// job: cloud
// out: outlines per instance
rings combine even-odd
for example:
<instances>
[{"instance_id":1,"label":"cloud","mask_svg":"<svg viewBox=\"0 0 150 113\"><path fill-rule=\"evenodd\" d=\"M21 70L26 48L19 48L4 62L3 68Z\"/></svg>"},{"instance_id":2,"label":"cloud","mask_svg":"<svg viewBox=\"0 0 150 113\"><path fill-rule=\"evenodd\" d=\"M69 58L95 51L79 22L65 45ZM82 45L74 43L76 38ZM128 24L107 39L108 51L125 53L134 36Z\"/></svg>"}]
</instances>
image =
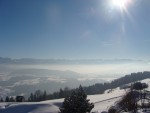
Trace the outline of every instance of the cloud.
<instances>
[{"instance_id":1,"label":"cloud","mask_svg":"<svg viewBox=\"0 0 150 113\"><path fill-rule=\"evenodd\" d=\"M7 95L12 92L14 92L14 90L4 87L0 86L0 96L2 97Z\"/></svg>"},{"instance_id":2,"label":"cloud","mask_svg":"<svg viewBox=\"0 0 150 113\"><path fill-rule=\"evenodd\" d=\"M23 80L16 82L11 86L7 86L10 87L14 87L24 85L35 85L39 83L40 83L40 78L36 78L36 79L27 80Z\"/></svg>"},{"instance_id":3,"label":"cloud","mask_svg":"<svg viewBox=\"0 0 150 113\"><path fill-rule=\"evenodd\" d=\"M9 70L10 72L9 68L7 69L8 68L4 66L3 68L2 66L1 65L0 70L3 70L4 67L5 70L6 68L7 72L1 72L0 75L0 81L7 81L11 79L13 77L8 75L10 74Z\"/></svg>"},{"instance_id":4,"label":"cloud","mask_svg":"<svg viewBox=\"0 0 150 113\"><path fill-rule=\"evenodd\" d=\"M100 77L81 77L83 78L79 78L78 81L85 81L89 80L87 81L98 80L103 80L109 82L117 78L115 77L104 77L106 78Z\"/></svg>"},{"instance_id":5,"label":"cloud","mask_svg":"<svg viewBox=\"0 0 150 113\"><path fill-rule=\"evenodd\" d=\"M5 74L0 74L0 81L7 81L11 79L11 76L3 75Z\"/></svg>"},{"instance_id":6,"label":"cloud","mask_svg":"<svg viewBox=\"0 0 150 113\"><path fill-rule=\"evenodd\" d=\"M58 77L56 78L49 77L47 80L49 81L53 81L59 83L66 83L66 79L62 79Z\"/></svg>"},{"instance_id":7,"label":"cloud","mask_svg":"<svg viewBox=\"0 0 150 113\"><path fill-rule=\"evenodd\" d=\"M41 78L37 78L28 80L21 80L17 82L16 81L13 85L9 86L6 87L10 88L20 86L27 85L31 86L29 85L35 85L40 83L46 80L51 81L53 81L59 83L66 83L66 79L62 79L58 77L39 77Z\"/></svg>"}]
</instances>

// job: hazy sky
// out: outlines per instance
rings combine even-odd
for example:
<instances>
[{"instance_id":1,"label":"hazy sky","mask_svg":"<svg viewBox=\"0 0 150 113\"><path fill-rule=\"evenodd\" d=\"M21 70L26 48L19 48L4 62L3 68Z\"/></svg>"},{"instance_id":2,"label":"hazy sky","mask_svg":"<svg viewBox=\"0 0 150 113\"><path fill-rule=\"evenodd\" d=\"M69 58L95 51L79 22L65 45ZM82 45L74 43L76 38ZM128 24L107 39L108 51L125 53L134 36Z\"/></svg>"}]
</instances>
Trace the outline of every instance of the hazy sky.
<instances>
[{"instance_id":1,"label":"hazy sky","mask_svg":"<svg viewBox=\"0 0 150 113\"><path fill-rule=\"evenodd\" d=\"M76 58L83 58L121 58L144 59L149 59L150 55L150 13L150 0L129 0L122 6L118 6L112 2L114 0L0 0L0 56L6 57L19 58Z\"/></svg>"}]
</instances>

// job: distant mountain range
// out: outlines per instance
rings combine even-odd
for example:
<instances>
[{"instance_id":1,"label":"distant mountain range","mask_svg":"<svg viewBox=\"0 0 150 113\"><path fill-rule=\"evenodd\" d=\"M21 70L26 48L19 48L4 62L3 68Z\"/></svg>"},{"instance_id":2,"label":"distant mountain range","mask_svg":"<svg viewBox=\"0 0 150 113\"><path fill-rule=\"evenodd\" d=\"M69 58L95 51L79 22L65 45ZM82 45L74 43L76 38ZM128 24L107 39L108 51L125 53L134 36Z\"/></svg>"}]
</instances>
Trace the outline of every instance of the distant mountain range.
<instances>
[{"instance_id":1,"label":"distant mountain range","mask_svg":"<svg viewBox=\"0 0 150 113\"><path fill-rule=\"evenodd\" d=\"M143 60L127 59L39 59L27 58L15 59L0 57L0 64L102 64L113 63L117 64L115 63L126 63L131 62L129 63L134 62L146 62Z\"/></svg>"}]
</instances>

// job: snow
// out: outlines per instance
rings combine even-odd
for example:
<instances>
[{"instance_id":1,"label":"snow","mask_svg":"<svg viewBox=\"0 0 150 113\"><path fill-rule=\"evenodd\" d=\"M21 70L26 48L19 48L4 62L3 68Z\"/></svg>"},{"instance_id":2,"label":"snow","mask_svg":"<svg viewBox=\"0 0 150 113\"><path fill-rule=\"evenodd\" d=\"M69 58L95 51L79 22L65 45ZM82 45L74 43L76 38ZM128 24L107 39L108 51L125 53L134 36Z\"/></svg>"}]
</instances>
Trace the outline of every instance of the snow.
<instances>
[{"instance_id":1,"label":"snow","mask_svg":"<svg viewBox=\"0 0 150 113\"><path fill-rule=\"evenodd\" d=\"M0 103L0 113L58 113L59 111L59 106L61 106L61 102L62 103L64 99L58 99L54 100L50 100L39 102L30 102L14 103ZM95 112L100 111L98 112L106 110L108 107L109 106L113 104L115 100L116 101L121 95L123 95L124 90L123 92L123 90L116 90L111 93L102 94L96 95L90 95L89 94L88 99L90 99L90 102L93 102L95 106L93 110L91 111Z\"/></svg>"},{"instance_id":2,"label":"snow","mask_svg":"<svg viewBox=\"0 0 150 113\"><path fill-rule=\"evenodd\" d=\"M64 99L57 99L53 100L49 100L40 102L26 102L18 103L12 102L14 103L9 103L3 102L5 103L0 103L0 113L57 113L59 112L59 108ZM114 89L109 93L108 94L106 90L104 94L93 95L89 95L88 98L89 99L91 100L89 101L94 103L94 109L93 107L92 112L101 113L103 111L107 111L110 106L115 105L115 102L119 100L123 95L125 92L125 90L117 88L115 89ZM147 79L140 82L148 83L149 87L150 85L150 79ZM150 88L150 87L148 88L149 90Z\"/></svg>"}]
</instances>

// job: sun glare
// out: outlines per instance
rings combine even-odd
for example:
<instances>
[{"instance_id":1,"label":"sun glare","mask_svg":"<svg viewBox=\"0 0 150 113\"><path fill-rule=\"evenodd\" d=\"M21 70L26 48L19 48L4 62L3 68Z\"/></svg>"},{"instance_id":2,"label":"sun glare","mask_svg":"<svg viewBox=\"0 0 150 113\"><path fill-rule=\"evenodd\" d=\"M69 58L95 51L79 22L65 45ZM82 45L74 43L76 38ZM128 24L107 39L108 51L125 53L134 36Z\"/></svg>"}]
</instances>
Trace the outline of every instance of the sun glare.
<instances>
[{"instance_id":1,"label":"sun glare","mask_svg":"<svg viewBox=\"0 0 150 113\"><path fill-rule=\"evenodd\" d=\"M128 0L112 0L113 5L114 5L120 8L125 8L127 4Z\"/></svg>"}]
</instances>

